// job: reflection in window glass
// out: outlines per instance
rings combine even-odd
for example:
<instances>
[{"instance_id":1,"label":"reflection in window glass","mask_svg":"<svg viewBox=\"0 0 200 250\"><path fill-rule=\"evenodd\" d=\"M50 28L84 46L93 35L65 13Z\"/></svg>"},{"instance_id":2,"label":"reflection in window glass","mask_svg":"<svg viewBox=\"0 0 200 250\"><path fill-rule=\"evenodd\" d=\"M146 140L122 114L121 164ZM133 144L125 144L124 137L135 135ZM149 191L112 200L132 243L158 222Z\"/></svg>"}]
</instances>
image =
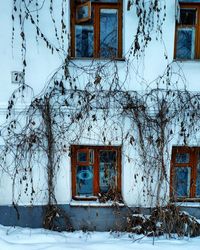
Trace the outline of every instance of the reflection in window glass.
<instances>
[{"instance_id":1,"label":"reflection in window glass","mask_svg":"<svg viewBox=\"0 0 200 250\"><path fill-rule=\"evenodd\" d=\"M92 0L92 2L97 2L110 3L115 3L120 1L122 0Z\"/></svg>"},{"instance_id":2,"label":"reflection in window glass","mask_svg":"<svg viewBox=\"0 0 200 250\"><path fill-rule=\"evenodd\" d=\"M92 196L93 194L93 167L91 166L77 166L76 173L76 194L79 195L88 196Z\"/></svg>"},{"instance_id":3,"label":"reflection in window glass","mask_svg":"<svg viewBox=\"0 0 200 250\"><path fill-rule=\"evenodd\" d=\"M78 152L77 155L77 161L80 162L86 162L87 160L87 153L85 152Z\"/></svg>"},{"instance_id":4,"label":"reflection in window glass","mask_svg":"<svg viewBox=\"0 0 200 250\"><path fill-rule=\"evenodd\" d=\"M101 9L100 12L100 56L103 57L115 57L117 56L118 40L118 11L115 9Z\"/></svg>"},{"instance_id":5,"label":"reflection in window glass","mask_svg":"<svg viewBox=\"0 0 200 250\"><path fill-rule=\"evenodd\" d=\"M194 59L195 53L195 29L193 28L178 28L177 36L176 53L176 58L181 59Z\"/></svg>"},{"instance_id":6,"label":"reflection in window glass","mask_svg":"<svg viewBox=\"0 0 200 250\"><path fill-rule=\"evenodd\" d=\"M115 186L117 173L116 172L116 152L114 151L100 151L100 161L99 172L100 170L99 177L99 183L100 191L104 193L108 191L110 188L114 188Z\"/></svg>"},{"instance_id":7,"label":"reflection in window glass","mask_svg":"<svg viewBox=\"0 0 200 250\"><path fill-rule=\"evenodd\" d=\"M77 20L82 19L88 18L89 16L89 10L87 4L86 6L82 6L77 8L76 14L76 18Z\"/></svg>"},{"instance_id":8,"label":"reflection in window glass","mask_svg":"<svg viewBox=\"0 0 200 250\"><path fill-rule=\"evenodd\" d=\"M93 26L91 25L76 25L75 28L75 33L76 47L75 49L76 53L76 57L93 57L93 39L94 35Z\"/></svg>"},{"instance_id":9,"label":"reflection in window glass","mask_svg":"<svg viewBox=\"0 0 200 250\"><path fill-rule=\"evenodd\" d=\"M175 190L176 197L189 197L190 193L190 181L191 171L190 167L176 167L175 170L174 186Z\"/></svg>"},{"instance_id":10,"label":"reflection in window glass","mask_svg":"<svg viewBox=\"0 0 200 250\"><path fill-rule=\"evenodd\" d=\"M98 3L96 2L103 3L116 3L121 1L123 0L90 0L93 4L93 2L96 3L94 2ZM80 0L76 0L74 1L78 4L79 3L80 5L81 1ZM87 2L87 0L84 1Z\"/></svg>"},{"instance_id":11,"label":"reflection in window glass","mask_svg":"<svg viewBox=\"0 0 200 250\"><path fill-rule=\"evenodd\" d=\"M200 154L199 152L198 157L197 171L196 182L196 196L200 197Z\"/></svg>"},{"instance_id":12,"label":"reflection in window glass","mask_svg":"<svg viewBox=\"0 0 200 250\"><path fill-rule=\"evenodd\" d=\"M179 153L177 154L176 155L176 163L189 163L189 153Z\"/></svg>"},{"instance_id":13,"label":"reflection in window glass","mask_svg":"<svg viewBox=\"0 0 200 250\"><path fill-rule=\"evenodd\" d=\"M89 150L89 160L90 164L93 164L94 162L94 150L90 149L92 150Z\"/></svg>"},{"instance_id":14,"label":"reflection in window glass","mask_svg":"<svg viewBox=\"0 0 200 250\"><path fill-rule=\"evenodd\" d=\"M180 23L183 25L195 25L196 23L196 9L181 9L180 12Z\"/></svg>"}]
</instances>

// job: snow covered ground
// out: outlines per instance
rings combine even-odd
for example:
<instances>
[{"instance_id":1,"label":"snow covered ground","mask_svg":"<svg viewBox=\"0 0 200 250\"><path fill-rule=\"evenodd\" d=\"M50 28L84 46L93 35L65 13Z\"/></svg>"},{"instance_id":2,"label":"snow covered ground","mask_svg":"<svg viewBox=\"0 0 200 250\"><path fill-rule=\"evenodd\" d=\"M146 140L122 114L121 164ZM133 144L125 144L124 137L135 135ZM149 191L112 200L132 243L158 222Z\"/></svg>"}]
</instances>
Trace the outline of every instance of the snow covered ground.
<instances>
[{"instance_id":1,"label":"snow covered ground","mask_svg":"<svg viewBox=\"0 0 200 250\"><path fill-rule=\"evenodd\" d=\"M200 250L200 237L188 239L189 238L179 239L166 239L166 237L155 238L154 242L152 238L150 238L133 235L125 234L111 233L103 232L105 233L97 232L88 233L78 232L69 233L63 232L64 233L52 232L47 230L41 229L34 229L15 227L8 227L0 226L0 250L47 250L45 249L54 250L63 250L61 249L70 250L125 250L127 249L140 250Z\"/></svg>"}]
</instances>

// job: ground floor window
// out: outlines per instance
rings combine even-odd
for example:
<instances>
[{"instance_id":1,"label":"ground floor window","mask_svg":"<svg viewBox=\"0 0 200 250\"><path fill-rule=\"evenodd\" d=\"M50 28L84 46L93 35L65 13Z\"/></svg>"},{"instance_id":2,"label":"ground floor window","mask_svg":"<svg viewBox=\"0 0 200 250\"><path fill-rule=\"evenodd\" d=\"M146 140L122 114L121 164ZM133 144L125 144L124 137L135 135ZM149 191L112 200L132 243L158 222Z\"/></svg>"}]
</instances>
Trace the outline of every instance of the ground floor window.
<instances>
[{"instance_id":1,"label":"ground floor window","mask_svg":"<svg viewBox=\"0 0 200 250\"><path fill-rule=\"evenodd\" d=\"M180 147L177 146L172 148L171 171L171 186L170 184L171 198L174 200L195 200L199 199L200 201L200 147L188 147L184 146Z\"/></svg>"},{"instance_id":2,"label":"ground floor window","mask_svg":"<svg viewBox=\"0 0 200 250\"><path fill-rule=\"evenodd\" d=\"M74 199L96 199L99 194L106 193L111 189L121 192L121 147L117 146L101 146L71 145L71 154L72 176L72 195Z\"/></svg>"}]
</instances>

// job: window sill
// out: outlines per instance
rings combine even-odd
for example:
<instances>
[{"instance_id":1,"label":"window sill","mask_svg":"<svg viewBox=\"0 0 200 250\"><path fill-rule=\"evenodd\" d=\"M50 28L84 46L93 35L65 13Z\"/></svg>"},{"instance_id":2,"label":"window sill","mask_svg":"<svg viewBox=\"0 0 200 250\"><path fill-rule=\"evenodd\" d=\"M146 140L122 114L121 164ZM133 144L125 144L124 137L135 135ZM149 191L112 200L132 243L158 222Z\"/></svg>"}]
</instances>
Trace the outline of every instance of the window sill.
<instances>
[{"instance_id":1,"label":"window sill","mask_svg":"<svg viewBox=\"0 0 200 250\"><path fill-rule=\"evenodd\" d=\"M87 61L107 61L105 62L110 61L118 61L125 62L126 60L126 58L125 57L119 58L97 58L81 57L69 57L70 60L74 60Z\"/></svg>"},{"instance_id":2,"label":"window sill","mask_svg":"<svg viewBox=\"0 0 200 250\"><path fill-rule=\"evenodd\" d=\"M190 203L188 204L198 203L200 206L200 197L194 198L190 198L185 197L181 198L171 199L171 203L176 204L183 204Z\"/></svg>"},{"instance_id":3,"label":"window sill","mask_svg":"<svg viewBox=\"0 0 200 250\"><path fill-rule=\"evenodd\" d=\"M181 201L175 202L173 202L174 205L182 207L198 207L199 209L200 205L200 200L196 201L194 200L192 201L185 201L179 202Z\"/></svg>"},{"instance_id":4,"label":"window sill","mask_svg":"<svg viewBox=\"0 0 200 250\"><path fill-rule=\"evenodd\" d=\"M98 201L86 201L82 200L76 201L78 200L72 200L69 204L70 206L79 207L108 207L117 206L115 205L122 207L126 206L122 203L110 201L104 202L106 203L101 203Z\"/></svg>"},{"instance_id":5,"label":"window sill","mask_svg":"<svg viewBox=\"0 0 200 250\"><path fill-rule=\"evenodd\" d=\"M188 63L186 62L191 63L195 62L194 63L200 62L200 59L173 59L173 62Z\"/></svg>"}]
</instances>

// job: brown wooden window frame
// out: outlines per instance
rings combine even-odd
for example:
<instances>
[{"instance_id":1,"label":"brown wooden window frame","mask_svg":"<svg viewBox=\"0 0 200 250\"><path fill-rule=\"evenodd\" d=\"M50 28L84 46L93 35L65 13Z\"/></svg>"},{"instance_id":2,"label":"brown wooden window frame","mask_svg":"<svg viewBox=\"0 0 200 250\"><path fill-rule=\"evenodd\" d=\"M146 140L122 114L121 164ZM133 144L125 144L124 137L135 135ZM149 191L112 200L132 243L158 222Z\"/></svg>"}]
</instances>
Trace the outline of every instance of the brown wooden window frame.
<instances>
[{"instance_id":1,"label":"brown wooden window frame","mask_svg":"<svg viewBox=\"0 0 200 250\"><path fill-rule=\"evenodd\" d=\"M99 165L99 161L100 151L114 151L117 153L116 164L116 173L115 186L115 190L120 193L121 193L121 146L101 146L79 145L71 145L71 170L72 176L71 174L72 184L72 198L75 200L97 200L100 192L99 181L99 170L100 166ZM94 174L93 183L93 195L91 196L82 196L77 194L76 191L77 187L76 178L76 170L77 166L88 166L88 165L93 167L93 176ZM78 156L78 152L86 152L88 156L90 152L91 151L93 151L94 155L93 156L93 162L90 162L89 158L87 157L86 161L83 163L84 162L79 162L77 156Z\"/></svg>"},{"instance_id":2,"label":"brown wooden window frame","mask_svg":"<svg viewBox=\"0 0 200 250\"><path fill-rule=\"evenodd\" d=\"M181 61L188 60L196 60L200 59L200 3L179 3L180 5L180 10L183 9L196 9L196 24L194 25L189 25L178 23L178 21L176 21L175 38L174 55L174 59L179 60L183 60ZM183 58L179 58L176 56L176 52L178 33L178 28L190 28L193 27L195 28L195 36L194 47L195 51L194 53L194 57L193 59Z\"/></svg>"},{"instance_id":3,"label":"brown wooden window frame","mask_svg":"<svg viewBox=\"0 0 200 250\"><path fill-rule=\"evenodd\" d=\"M178 146L174 146L172 149L171 165L170 174L170 195L171 201L200 201L200 196L196 196L196 188L197 172L197 168L200 158L200 147L196 147ZM176 196L175 183L175 169L178 168L187 168L185 167L190 168L190 179L189 194L188 196L178 197ZM176 158L177 154L188 154L189 156L189 161L186 163L181 163L176 162Z\"/></svg>"},{"instance_id":4,"label":"brown wooden window frame","mask_svg":"<svg viewBox=\"0 0 200 250\"><path fill-rule=\"evenodd\" d=\"M117 55L115 58L111 58L112 59L122 59L122 20L123 4L123 0L118 0L118 2L93 2L85 0L80 1L80 4L76 5L75 0L71 0L70 9L71 7L71 13L70 18L71 22L71 46L70 53L72 58L76 58L75 51L75 42L76 44L75 37L75 24L79 25L83 23L83 22L79 20L79 21L76 20L76 16L77 6L82 5L88 5L88 2L91 2L91 8L94 8L94 25L93 23L94 31L94 36L93 40L94 42L93 46L94 50L94 54L93 57L79 57L77 58L83 59L91 59L96 58L101 59L99 58L106 59L111 59L106 57L100 57L100 9L117 9L118 11L118 44Z\"/></svg>"}]
</instances>

